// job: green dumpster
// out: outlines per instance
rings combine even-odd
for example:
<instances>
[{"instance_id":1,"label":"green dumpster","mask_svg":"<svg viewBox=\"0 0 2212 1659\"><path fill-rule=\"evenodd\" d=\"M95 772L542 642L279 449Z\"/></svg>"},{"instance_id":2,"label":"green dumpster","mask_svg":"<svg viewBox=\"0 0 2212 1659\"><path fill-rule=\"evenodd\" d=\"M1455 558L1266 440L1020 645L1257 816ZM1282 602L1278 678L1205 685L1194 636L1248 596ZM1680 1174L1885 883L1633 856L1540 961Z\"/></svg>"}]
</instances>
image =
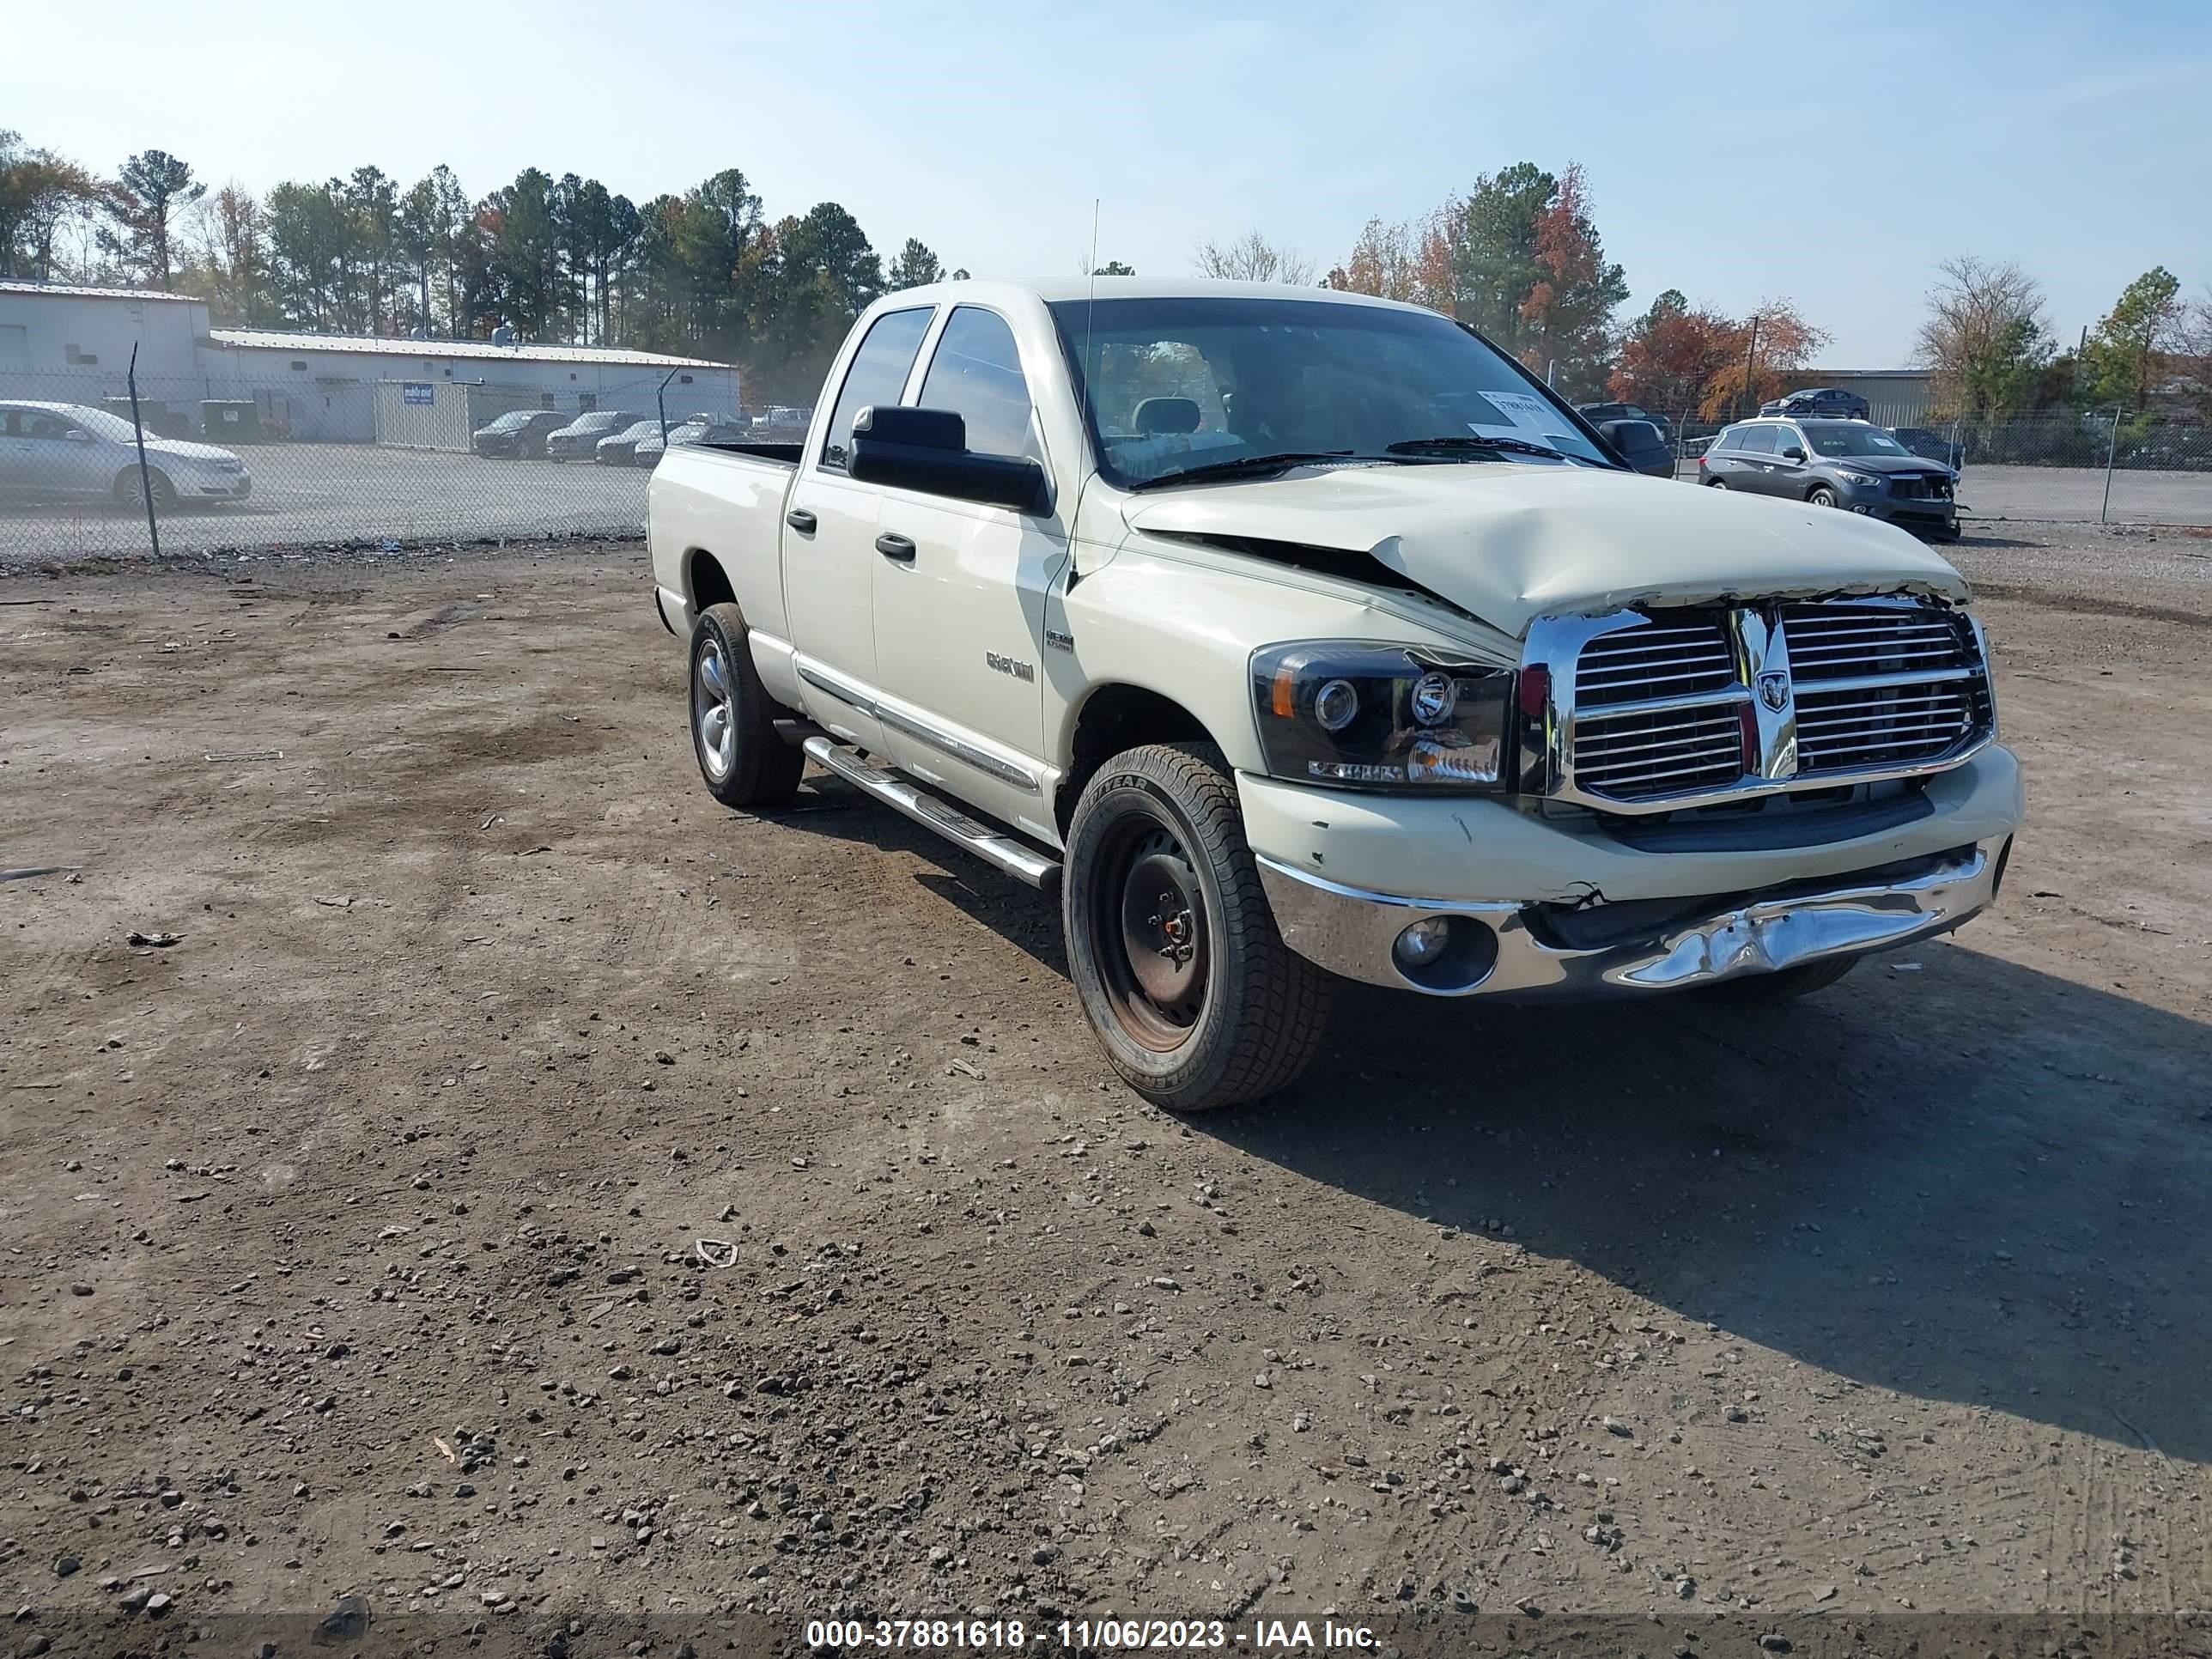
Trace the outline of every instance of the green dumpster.
<instances>
[{"instance_id":1,"label":"green dumpster","mask_svg":"<svg viewBox=\"0 0 2212 1659\"><path fill-rule=\"evenodd\" d=\"M261 441L263 435L258 404L251 400L205 400L200 404L203 433L207 441L216 443Z\"/></svg>"}]
</instances>

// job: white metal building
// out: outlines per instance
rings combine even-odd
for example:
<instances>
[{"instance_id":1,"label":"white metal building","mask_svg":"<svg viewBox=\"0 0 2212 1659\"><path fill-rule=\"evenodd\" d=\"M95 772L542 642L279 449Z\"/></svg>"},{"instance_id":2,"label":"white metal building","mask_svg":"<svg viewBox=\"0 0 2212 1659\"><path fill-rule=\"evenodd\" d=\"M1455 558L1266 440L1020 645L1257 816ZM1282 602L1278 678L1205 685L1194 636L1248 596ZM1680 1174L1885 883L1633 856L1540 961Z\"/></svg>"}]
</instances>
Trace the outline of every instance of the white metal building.
<instances>
[{"instance_id":1,"label":"white metal building","mask_svg":"<svg viewBox=\"0 0 2212 1659\"><path fill-rule=\"evenodd\" d=\"M447 385L483 388L459 396L470 406L546 408L568 414L594 409L656 413L655 396L665 379L671 419L701 412L734 415L741 405L738 371L732 366L703 360L617 349L317 335L211 327L207 303L193 298L134 290L0 281L0 395L99 404L125 391L125 374L136 343L141 398L195 423L204 400L254 401L264 431L303 441L375 442L380 382L400 385L399 407L414 408L454 400L436 388Z\"/></svg>"}]
</instances>

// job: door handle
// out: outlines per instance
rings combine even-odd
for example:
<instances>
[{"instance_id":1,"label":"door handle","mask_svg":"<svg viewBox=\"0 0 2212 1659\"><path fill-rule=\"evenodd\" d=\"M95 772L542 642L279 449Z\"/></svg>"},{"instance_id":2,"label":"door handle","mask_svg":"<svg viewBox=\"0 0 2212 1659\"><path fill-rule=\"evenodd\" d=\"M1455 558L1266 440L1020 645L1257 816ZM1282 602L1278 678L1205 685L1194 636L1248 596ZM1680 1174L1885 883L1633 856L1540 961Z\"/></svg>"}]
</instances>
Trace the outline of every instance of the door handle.
<instances>
[{"instance_id":1,"label":"door handle","mask_svg":"<svg viewBox=\"0 0 2212 1659\"><path fill-rule=\"evenodd\" d=\"M789 526L803 534L812 534L817 527L817 515L811 511L805 508L793 508L786 514L786 522Z\"/></svg>"},{"instance_id":2,"label":"door handle","mask_svg":"<svg viewBox=\"0 0 2212 1659\"><path fill-rule=\"evenodd\" d=\"M916 556L916 545L911 538L897 533L886 532L878 535L874 543L878 551L889 558L903 562L912 562Z\"/></svg>"}]
</instances>

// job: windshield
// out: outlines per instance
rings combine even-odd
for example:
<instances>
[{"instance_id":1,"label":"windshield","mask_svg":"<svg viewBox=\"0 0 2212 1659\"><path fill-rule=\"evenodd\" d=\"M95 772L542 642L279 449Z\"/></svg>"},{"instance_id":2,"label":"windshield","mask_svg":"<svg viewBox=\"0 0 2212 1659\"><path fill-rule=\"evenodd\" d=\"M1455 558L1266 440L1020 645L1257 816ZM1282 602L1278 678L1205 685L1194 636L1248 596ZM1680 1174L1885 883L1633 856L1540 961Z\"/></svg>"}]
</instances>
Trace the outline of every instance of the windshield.
<instances>
[{"instance_id":1,"label":"windshield","mask_svg":"<svg viewBox=\"0 0 2212 1659\"><path fill-rule=\"evenodd\" d=\"M580 416L572 424L572 430L580 434L611 431L619 424L626 424L629 417L613 414L590 413Z\"/></svg>"},{"instance_id":2,"label":"windshield","mask_svg":"<svg viewBox=\"0 0 2212 1659\"><path fill-rule=\"evenodd\" d=\"M1807 422L1802 427L1816 453L1830 457L1867 456L1902 456L1910 453L1888 433L1868 425Z\"/></svg>"},{"instance_id":3,"label":"windshield","mask_svg":"<svg viewBox=\"0 0 2212 1659\"><path fill-rule=\"evenodd\" d=\"M513 412L498 417L485 428L489 431L505 432L518 430L535 417L532 412Z\"/></svg>"},{"instance_id":4,"label":"windshield","mask_svg":"<svg viewBox=\"0 0 2212 1659\"><path fill-rule=\"evenodd\" d=\"M136 434L131 422L109 412L81 406L70 407L66 412L69 419L108 441L135 442Z\"/></svg>"},{"instance_id":5,"label":"windshield","mask_svg":"<svg viewBox=\"0 0 2212 1659\"><path fill-rule=\"evenodd\" d=\"M1514 363L1449 319L1431 313L1323 301L1196 296L1061 301L1051 306L1097 447L1102 473L1125 488L1250 455L1337 452L1353 457L1385 458L1391 445L1432 439L1499 437L1545 447L1595 464L1608 465L1566 412ZM1468 449L1468 459L1558 466L1559 460Z\"/></svg>"}]
</instances>

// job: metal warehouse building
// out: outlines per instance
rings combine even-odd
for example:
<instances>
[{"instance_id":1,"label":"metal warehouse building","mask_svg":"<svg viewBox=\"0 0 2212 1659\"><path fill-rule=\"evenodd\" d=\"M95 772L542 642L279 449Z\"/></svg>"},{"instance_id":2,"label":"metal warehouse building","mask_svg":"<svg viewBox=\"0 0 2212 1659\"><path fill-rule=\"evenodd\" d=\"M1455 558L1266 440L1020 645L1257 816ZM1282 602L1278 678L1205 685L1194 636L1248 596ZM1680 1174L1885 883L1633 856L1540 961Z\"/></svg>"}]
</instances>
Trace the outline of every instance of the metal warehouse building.
<instances>
[{"instance_id":1,"label":"metal warehouse building","mask_svg":"<svg viewBox=\"0 0 2212 1659\"><path fill-rule=\"evenodd\" d=\"M381 442L414 447L466 448L471 427L511 409L622 410L651 416L664 380L672 420L702 412L735 416L742 401L738 369L710 361L617 349L317 335L211 327L207 303L182 295L0 280L0 396L100 404L126 392L125 375L136 344L140 396L170 428L199 431L222 417L204 404L247 404L262 435L316 441Z\"/></svg>"}]
</instances>

